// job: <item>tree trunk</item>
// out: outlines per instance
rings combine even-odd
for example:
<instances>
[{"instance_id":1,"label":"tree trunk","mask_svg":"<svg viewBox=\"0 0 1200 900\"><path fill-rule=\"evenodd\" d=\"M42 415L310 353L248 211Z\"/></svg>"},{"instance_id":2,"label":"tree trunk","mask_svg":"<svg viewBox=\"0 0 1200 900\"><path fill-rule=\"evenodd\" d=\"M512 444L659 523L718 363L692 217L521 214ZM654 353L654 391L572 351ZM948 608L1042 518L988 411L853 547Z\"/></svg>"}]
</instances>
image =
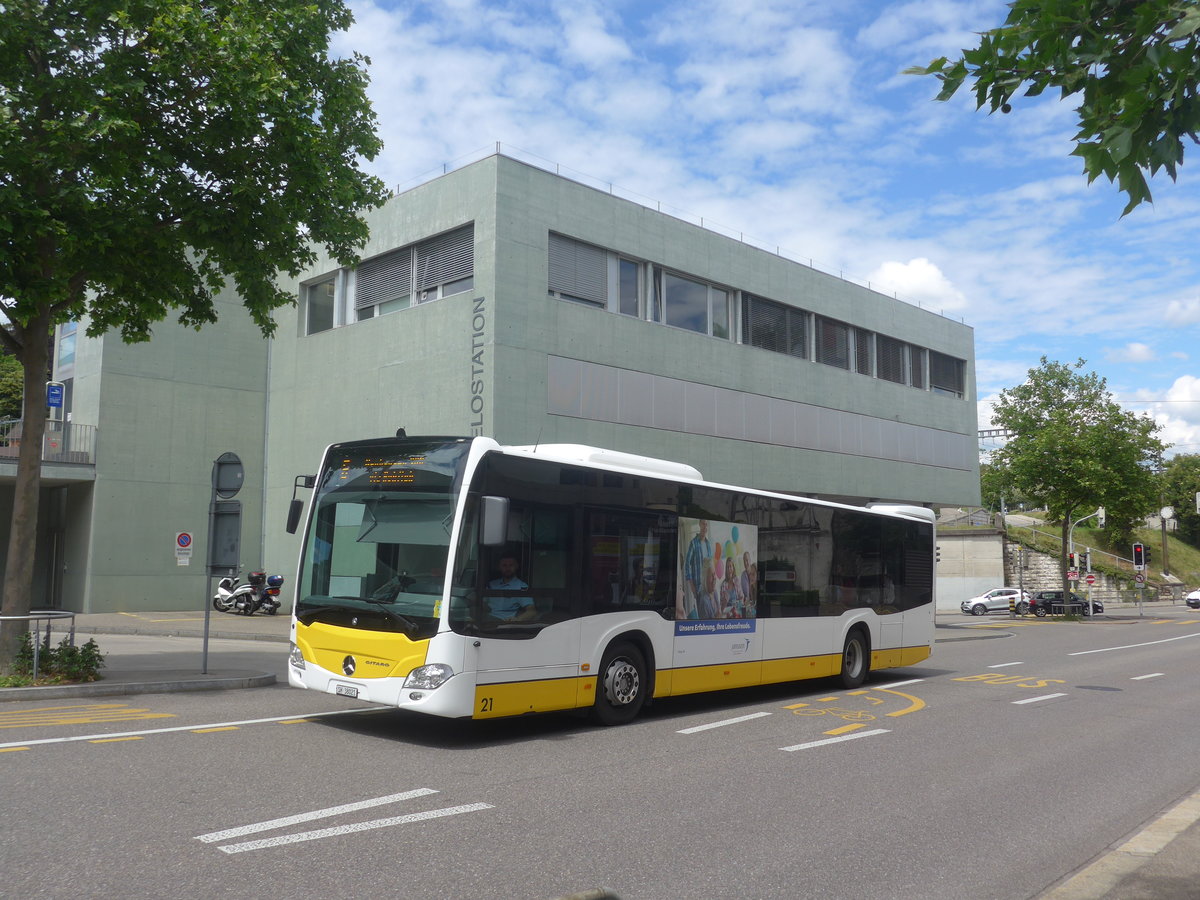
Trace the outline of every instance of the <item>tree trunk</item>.
<instances>
[{"instance_id":1,"label":"tree trunk","mask_svg":"<svg viewBox=\"0 0 1200 900\"><path fill-rule=\"evenodd\" d=\"M0 612L3 616L25 616L31 610L37 542L37 531L42 452L46 421L46 380L50 326L48 313L43 312L23 329L20 357L24 374L24 407L9 539ZM0 620L0 675L12 673L23 636L28 630L28 621Z\"/></svg>"}]
</instances>

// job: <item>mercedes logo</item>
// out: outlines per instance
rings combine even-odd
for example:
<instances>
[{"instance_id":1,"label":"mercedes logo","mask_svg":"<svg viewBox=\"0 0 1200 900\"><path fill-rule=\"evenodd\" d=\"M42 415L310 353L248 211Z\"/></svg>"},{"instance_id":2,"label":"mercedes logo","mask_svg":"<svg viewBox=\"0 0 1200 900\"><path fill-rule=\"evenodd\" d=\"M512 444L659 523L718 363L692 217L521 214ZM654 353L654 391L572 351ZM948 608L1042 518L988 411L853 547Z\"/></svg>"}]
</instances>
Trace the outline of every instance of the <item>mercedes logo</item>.
<instances>
[{"instance_id":1,"label":"mercedes logo","mask_svg":"<svg viewBox=\"0 0 1200 900\"><path fill-rule=\"evenodd\" d=\"M356 662L353 656L347 655L342 662L342 671L347 676L352 676L356 669Z\"/></svg>"}]
</instances>

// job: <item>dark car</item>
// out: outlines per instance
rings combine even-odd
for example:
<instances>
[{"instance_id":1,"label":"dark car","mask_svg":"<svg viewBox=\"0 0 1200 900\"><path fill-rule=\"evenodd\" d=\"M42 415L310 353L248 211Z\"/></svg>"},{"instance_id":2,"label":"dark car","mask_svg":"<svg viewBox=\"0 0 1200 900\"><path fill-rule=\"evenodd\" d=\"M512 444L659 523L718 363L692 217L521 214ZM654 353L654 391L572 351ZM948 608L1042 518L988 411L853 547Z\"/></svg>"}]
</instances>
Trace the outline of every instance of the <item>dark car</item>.
<instances>
[{"instance_id":1,"label":"dark car","mask_svg":"<svg viewBox=\"0 0 1200 900\"><path fill-rule=\"evenodd\" d=\"M1029 612L1039 617L1044 617L1049 614L1069 614L1082 615L1086 613L1088 600L1070 591L1065 605L1063 599L1063 590L1043 590L1035 593L1030 601ZM1100 601L1092 600L1091 605L1091 614L1103 613L1104 608Z\"/></svg>"}]
</instances>

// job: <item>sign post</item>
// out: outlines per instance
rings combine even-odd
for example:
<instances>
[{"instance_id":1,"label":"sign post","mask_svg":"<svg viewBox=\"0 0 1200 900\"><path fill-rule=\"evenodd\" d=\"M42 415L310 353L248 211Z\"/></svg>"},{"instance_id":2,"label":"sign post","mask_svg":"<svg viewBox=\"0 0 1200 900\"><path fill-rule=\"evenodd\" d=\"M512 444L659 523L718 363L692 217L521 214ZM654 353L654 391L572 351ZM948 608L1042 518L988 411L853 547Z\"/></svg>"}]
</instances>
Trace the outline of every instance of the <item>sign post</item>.
<instances>
[{"instance_id":1,"label":"sign post","mask_svg":"<svg viewBox=\"0 0 1200 900\"><path fill-rule=\"evenodd\" d=\"M236 575L240 557L241 502L231 499L240 491L244 478L244 470L240 458L232 452L225 452L214 461L211 476L212 489L209 508L208 551L202 661L202 674L207 674L208 651L213 588L213 576ZM189 533L186 537L189 548L192 540ZM182 532L177 538L177 551L179 544Z\"/></svg>"}]
</instances>

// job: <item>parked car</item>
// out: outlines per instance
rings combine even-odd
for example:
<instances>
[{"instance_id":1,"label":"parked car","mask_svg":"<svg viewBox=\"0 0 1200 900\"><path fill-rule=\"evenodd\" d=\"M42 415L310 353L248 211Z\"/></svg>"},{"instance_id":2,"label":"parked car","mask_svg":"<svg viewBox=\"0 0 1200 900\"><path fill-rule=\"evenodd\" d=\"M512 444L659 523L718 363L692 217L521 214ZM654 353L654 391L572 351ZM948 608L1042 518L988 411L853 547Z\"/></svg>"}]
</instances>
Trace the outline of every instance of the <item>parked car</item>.
<instances>
[{"instance_id":1,"label":"parked car","mask_svg":"<svg viewBox=\"0 0 1200 900\"><path fill-rule=\"evenodd\" d=\"M1087 610L1088 600L1070 591L1065 605L1062 590L1044 590L1035 593L1030 602L1029 611L1039 617L1044 617L1049 614L1060 614L1067 613L1079 615L1085 614ZM1091 603L1091 614L1103 613L1104 609L1102 602L1093 599Z\"/></svg>"},{"instance_id":2,"label":"parked car","mask_svg":"<svg viewBox=\"0 0 1200 900\"><path fill-rule=\"evenodd\" d=\"M1023 615L1029 610L1030 593L1014 588L1003 587L990 590L979 596L964 600L960 606L963 613L981 616L991 611L999 611L1008 612L1010 599L1015 600L1016 613Z\"/></svg>"},{"instance_id":3,"label":"parked car","mask_svg":"<svg viewBox=\"0 0 1200 900\"><path fill-rule=\"evenodd\" d=\"M1185 597L1186 604L1189 608L1200 609L1200 589L1188 593Z\"/></svg>"}]
</instances>

